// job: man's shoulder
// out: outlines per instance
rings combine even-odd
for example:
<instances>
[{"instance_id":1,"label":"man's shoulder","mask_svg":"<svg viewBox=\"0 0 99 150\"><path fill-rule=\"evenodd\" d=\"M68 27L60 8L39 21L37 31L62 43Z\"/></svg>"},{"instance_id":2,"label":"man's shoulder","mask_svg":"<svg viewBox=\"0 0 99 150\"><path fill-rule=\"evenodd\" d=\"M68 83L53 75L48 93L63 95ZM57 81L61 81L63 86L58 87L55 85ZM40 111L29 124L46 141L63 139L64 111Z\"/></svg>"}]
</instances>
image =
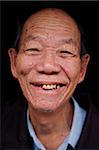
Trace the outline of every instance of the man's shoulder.
<instances>
[{"instance_id":1,"label":"man's shoulder","mask_svg":"<svg viewBox=\"0 0 99 150\"><path fill-rule=\"evenodd\" d=\"M19 99L13 99L13 100L8 102L3 106L2 117L2 123L5 123L5 127L9 125L10 126L12 126L12 123L14 125L17 120L21 117L26 110L27 109L27 105L26 101L22 98L17 98Z\"/></svg>"},{"instance_id":2,"label":"man's shoulder","mask_svg":"<svg viewBox=\"0 0 99 150\"><path fill-rule=\"evenodd\" d=\"M93 133L97 133L95 134L99 135L99 112L95 106L90 102L89 109L87 117L88 127L93 127L93 128L90 129L93 131ZM90 126L90 125L91 125L92 126ZM92 129L93 129L94 130L92 130Z\"/></svg>"},{"instance_id":3,"label":"man's shoulder","mask_svg":"<svg viewBox=\"0 0 99 150\"><path fill-rule=\"evenodd\" d=\"M96 126L97 124L98 128L98 132L99 130L99 111L93 103L91 99L90 95L86 94L84 94L80 96L78 102L81 107L86 110L87 114L86 119L87 124L89 123L93 123L91 124Z\"/></svg>"},{"instance_id":4,"label":"man's shoulder","mask_svg":"<svg viewBox=\"0 0 99 150\"><path fill-rule=\"evenodd\" d=\"M4 128L5 132L7 128L8 129L12 131L14 129L15 129L21 118L22 120L24 115L25 116L26 111L27 109L27 105L26 101L22 98L18 98L17 100L15 99L12 101L6 103L3 109L2 116L2 124L3 124L2 128Z\"/></svg>"},{"instance_id":5,"label":"man's shoulder","mask_svg":"<svg viewBox=\"0 0 99 150\"><path fill-rule=\"evenodd\" d=\"M4 150L6 146L6 148L11 148L10 146L18 148L19 145L18 140L17 138L21 136L18 135L20 131L18 130L24 130L22 131L25 136L26 134L26 117L27 103L22 99L17 99L12 102L6 103L2 113L2 120L1 125L2 133L1 131L2 137L2 147Z\"/></svg>"},{"instance_id":6,"label":"man's shoulder","mask_svg":"<svg viewBox=\"0 0 99 150\"><path fill-rule=\"evenodd\" d=\"M88 110L87 115L86 117L84 126L82 132L79 143L80 147L85 148L87 148L92 149L90 148L96 149L94 148L99 149L99 138L98 140L99 132L99 113L95 107L94 108L93 104L90 104L89 111Z\"/></svg>"},{"instance_id":7,"label":"man's shoulder","mask_svg":"<svg viewBox=\"0 0 99 150\"><path fill-rule=\"evenodd\" d=\"M79 98L79 102L80 106L86 110L87 112L87 113L84 125L82 131L82 133L80 137L79 141L77 145L77 148L81 148L80 147L82 148L93 149L91 148L96 149L94 148L98 149L97 148L99 149L99 144L98 140L99 140L97 137L99 136L99 112L95 106L93 104L89 95L85 96L87 95L85 95Z\"/></svg>"}]
</instances>

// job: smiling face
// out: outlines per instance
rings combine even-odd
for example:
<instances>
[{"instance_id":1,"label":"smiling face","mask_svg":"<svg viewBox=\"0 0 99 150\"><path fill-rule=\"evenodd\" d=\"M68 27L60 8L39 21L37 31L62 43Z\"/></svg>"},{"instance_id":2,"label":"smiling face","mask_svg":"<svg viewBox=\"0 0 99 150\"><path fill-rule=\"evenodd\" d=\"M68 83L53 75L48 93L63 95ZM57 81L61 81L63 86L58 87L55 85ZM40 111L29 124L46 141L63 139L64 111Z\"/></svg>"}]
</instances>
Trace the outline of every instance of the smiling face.
<instances>
[{"instance_id":1,"label":"smiling face","mask_svg":"<svg viewBox=\"0 0 99 150\"><path fill-rule=\"evenodd\" d=\"M84 77L89 59L89 55L85 55L81 61L80 56L80 34L76 24L72 18L62 11L54 9L46 9L35 14L30 17L26 22L23 28L22 33L20 40L19 50L18 55L12 47L9 52L11 63L11 67L13 75L18 79L24 95L29 103L34 109L42 111L54 111L63 106L69 103L69 100L73 93L78 83L82 81Z\"/></svg>"}]
</instances>

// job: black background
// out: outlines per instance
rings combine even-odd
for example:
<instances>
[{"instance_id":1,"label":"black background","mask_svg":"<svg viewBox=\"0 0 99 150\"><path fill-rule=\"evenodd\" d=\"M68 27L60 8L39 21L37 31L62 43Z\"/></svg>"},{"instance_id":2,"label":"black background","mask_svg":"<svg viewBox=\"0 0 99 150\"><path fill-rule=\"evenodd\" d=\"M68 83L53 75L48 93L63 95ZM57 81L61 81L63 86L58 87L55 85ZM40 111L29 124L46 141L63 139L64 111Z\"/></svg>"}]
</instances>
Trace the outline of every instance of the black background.
<instances>
[{"instance_id":1,"label":"black background","mask_svg":"<svg viewBox=\"0 0 99 150\"><path fill-rule=\"evenodd\" d=\"M18 20L23 20L25 16L27 16L33 12L34 12L42 8L50 7L54 7L63 8L63 9L68 11L82 26L83 27L86 34L86 47L91 56L91 60L88 68L87 75L84 82L76 89L78 90L86 92L87 92L91 95L93 103L95 104L98 109L99 109L99 96L98 92L99 76L99 41L98 35L99 27L99 22L98 24L99 18L99 2L80 2L74 1L76 2L56 1L53 2L49 1L37 1L32 2L19 1L15 2L2 2L1 24L1 68L2 72L1 76L2 90L2 104L4 104L8 101L12 101L13 97L18 97L22 95L22 92L20 92L20 88L17 81L12 77L10 69L10 66L8 54L8 50L12 45L15 39L17 27L17 24Z\"/></svg>"}]
</instances>

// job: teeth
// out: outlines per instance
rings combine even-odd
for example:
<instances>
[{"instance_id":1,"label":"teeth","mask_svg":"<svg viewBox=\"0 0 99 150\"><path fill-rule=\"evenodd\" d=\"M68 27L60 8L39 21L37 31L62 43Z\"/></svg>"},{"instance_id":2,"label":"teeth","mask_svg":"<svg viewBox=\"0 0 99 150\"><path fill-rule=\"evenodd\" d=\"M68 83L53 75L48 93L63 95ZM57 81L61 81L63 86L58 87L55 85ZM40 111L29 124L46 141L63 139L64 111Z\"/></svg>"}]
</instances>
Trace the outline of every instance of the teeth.
<instances>
[{"instance_id":1,"label":"teeth","mask_svg":"<svg viewBox=\"0 0 99 150\"><path fill-rule=\"evenodd\" d=\"M61 86L57 85L57 89L61 88L59 87Z\"/></svg>"},{"instance_id":2,"label":"teeth","mask_svg":"<svg viewBox=\"0 0 99 150\"><path fill-rule=\"evenodd\" d=\"M42 86L43 89L48 89L49 90L59 88L59 85L52 85L54 84L48 85L45 84L43 85Z\"/></svg>"}]
</instances>

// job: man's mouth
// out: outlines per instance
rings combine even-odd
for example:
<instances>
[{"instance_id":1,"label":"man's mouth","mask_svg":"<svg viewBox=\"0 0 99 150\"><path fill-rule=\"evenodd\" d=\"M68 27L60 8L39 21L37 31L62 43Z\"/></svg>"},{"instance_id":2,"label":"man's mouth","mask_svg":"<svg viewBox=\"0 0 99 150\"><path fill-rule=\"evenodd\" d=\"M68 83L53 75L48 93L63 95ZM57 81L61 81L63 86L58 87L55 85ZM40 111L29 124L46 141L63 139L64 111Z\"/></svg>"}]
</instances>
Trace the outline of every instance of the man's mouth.
<instances>
[{"instance_id":1,"label":"man's mouth","mask_svg":"<svg viewBox=\"0 0 99 150\"><path fill-rule=\"evenodd\" d=\"M59 83L55 84L41 84L35 83L31 83L33 86L42 88L44 90L53 90L58 89L64 86L66 85L61 83L57 84Z\"/></svg>"}]
</instances>

